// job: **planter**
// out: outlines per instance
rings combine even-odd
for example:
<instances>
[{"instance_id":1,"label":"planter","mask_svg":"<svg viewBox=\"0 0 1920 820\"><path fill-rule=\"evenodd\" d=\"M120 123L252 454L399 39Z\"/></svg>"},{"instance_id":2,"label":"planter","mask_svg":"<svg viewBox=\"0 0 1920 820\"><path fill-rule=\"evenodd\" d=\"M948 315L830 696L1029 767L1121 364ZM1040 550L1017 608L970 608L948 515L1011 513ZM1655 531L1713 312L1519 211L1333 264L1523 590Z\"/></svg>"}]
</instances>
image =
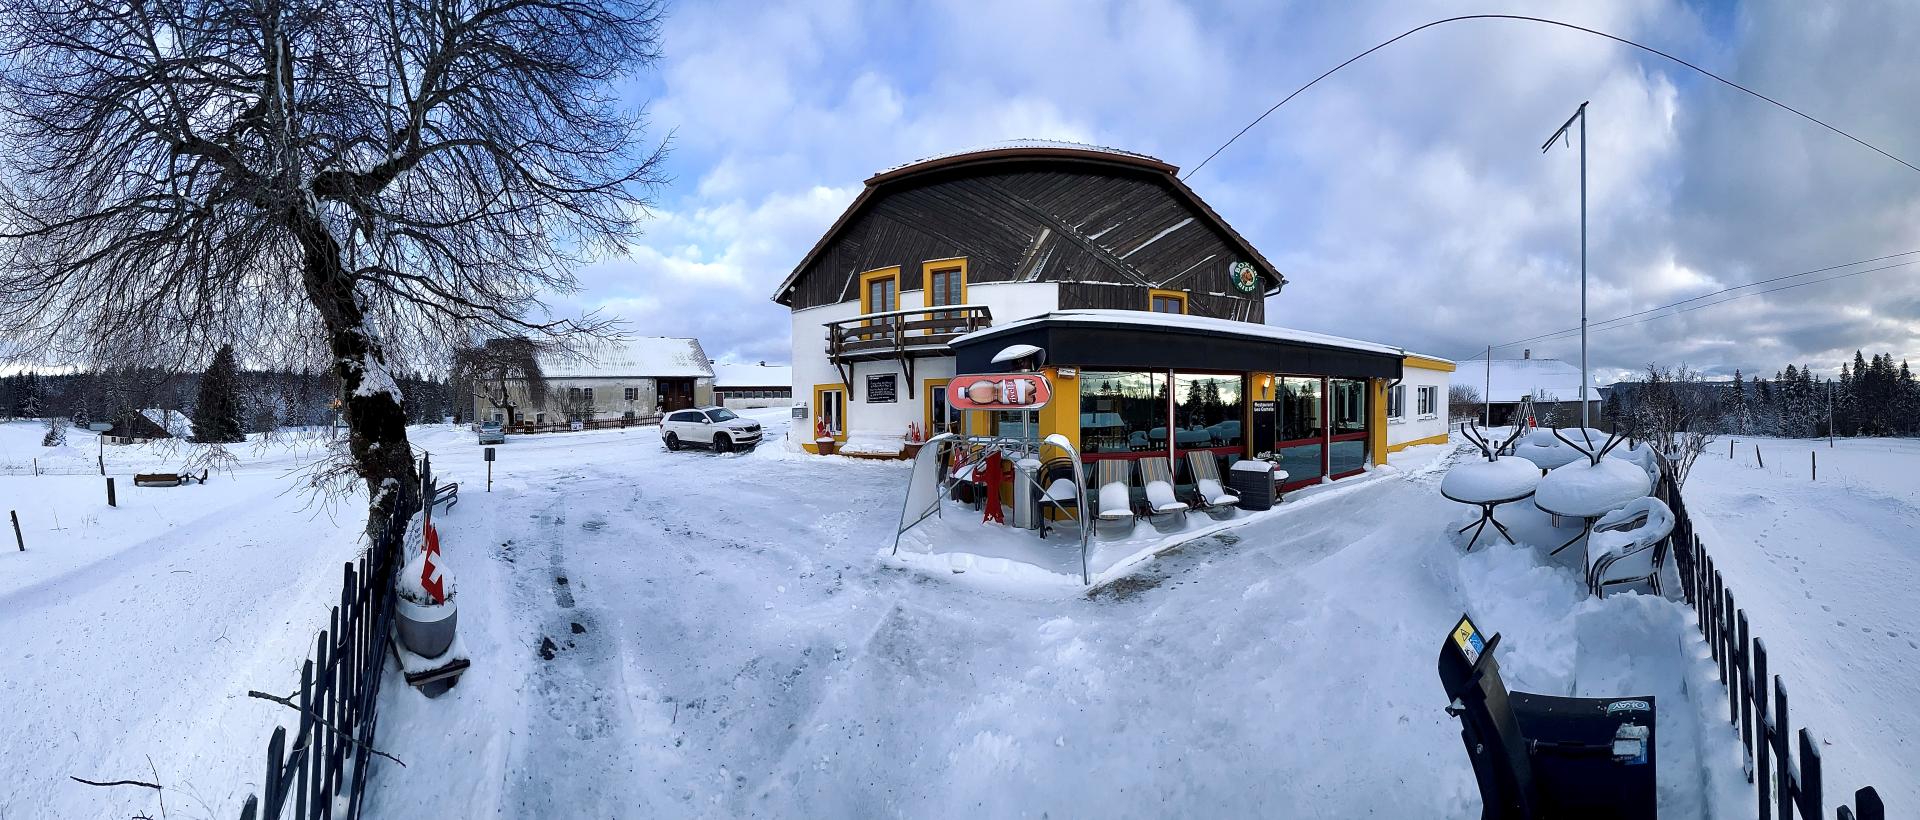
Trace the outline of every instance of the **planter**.
<instances>
[{"instance_id":1,"label":"planter","mask_svg":"<svg viewBox=\"0 0 1920 820\"><path fill-rule=\"evenodd\" d=\"M833 455L835 451L837 442L833 439L829 438L816 439L816 448L819 455Z\"/></svg>"},{"instance_id":2,"label":"planter","mask_svg":"<svg viewBox=\"0 0 1920 820\"><path fill-rule=\"evenodd\" d=\"M408 600L405 596L397 596L395 602L395 620L401 641L410 652L425 658L436 658L446 653L453 641L457 624L457 608L454 599L438 605L421 605Z\"/></svg>"},{"instance_id":3,"label":"planter","mask_svg":"<svg viewBox=\"0 0 1920 820\"><path fill-rule=\"evenodd\" d=\"M918 453L924 444L920 442L908 442L903 445L902 454L908 460L912 460L916 458Z\"/></svg>"}]
</instances>

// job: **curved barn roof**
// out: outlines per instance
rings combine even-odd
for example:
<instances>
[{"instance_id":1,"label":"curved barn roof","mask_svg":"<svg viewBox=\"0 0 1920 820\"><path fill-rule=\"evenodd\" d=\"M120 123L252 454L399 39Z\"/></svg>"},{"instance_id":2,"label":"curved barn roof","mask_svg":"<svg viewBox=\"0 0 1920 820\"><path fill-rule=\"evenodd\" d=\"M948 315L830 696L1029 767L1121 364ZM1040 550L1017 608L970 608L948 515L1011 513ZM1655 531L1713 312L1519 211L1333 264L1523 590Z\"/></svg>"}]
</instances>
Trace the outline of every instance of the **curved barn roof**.
<instances>
[{"instance_id":1,"label":"curved barn roof","mask_svg":"<svg viewBox=\"0 0 1920 820\"><path fill-rule=\"evenodd\" d=\"M1148 155L1116 148L1073 142L1033 139L1021 139L927 157L882 170L865 180L865 187L793 269L772 297L777 303L790 304L792 292L801 275L849 224L884 190L942 177L987 173L1022 164L1048 162L1123 169L1151 174L1194 208L1255 264L1268 283L1267 294L1275 293L1288 281L1265 257L1178 177L1178 167Z\"/></svg>"}]
</instances>

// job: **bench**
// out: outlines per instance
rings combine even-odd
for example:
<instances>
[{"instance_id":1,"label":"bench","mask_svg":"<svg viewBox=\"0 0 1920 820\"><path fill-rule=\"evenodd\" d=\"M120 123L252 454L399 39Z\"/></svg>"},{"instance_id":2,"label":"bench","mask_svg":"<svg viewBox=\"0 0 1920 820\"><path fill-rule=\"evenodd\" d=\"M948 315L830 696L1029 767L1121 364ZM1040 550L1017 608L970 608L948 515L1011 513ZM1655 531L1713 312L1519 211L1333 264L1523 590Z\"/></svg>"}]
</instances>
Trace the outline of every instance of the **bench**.
<instances>
[{"instance_id":1,"label":"bench","mask_svg":"<svg viewBox=\"0 0 1920 820\"><path fill-rule=\"evenodd\" d=\"M204 471L199 476L195 476L190 473L164 473L134 474L134 484L138 487L170 487L197 482L204 484L208 476L208 471Z\"/></svg>"}]
</instances>

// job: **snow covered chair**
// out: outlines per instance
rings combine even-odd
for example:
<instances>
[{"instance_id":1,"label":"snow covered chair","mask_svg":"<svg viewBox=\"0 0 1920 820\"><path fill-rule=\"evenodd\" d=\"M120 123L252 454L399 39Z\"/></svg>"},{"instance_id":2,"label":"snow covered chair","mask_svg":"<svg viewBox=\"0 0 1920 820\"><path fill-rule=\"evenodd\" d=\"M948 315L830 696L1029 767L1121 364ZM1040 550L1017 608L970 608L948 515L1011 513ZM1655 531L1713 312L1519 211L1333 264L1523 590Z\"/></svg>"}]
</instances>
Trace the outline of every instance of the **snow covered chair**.
<instances>
[{"instance_id":1,"label":"snow covered chair","mask_svg":"<svg viewBox=\"0 0 1920 820\"><path fill-rule=\"evenodd\" d=\"M1661 593L1660 573L1665 561L1668 539L1674 527L1675 518L1670 508L1660 499L1648 496L1637 499L1598 519L1587 542L1588 584L1593 594L1600 597L1609 586L1644 582L1656 595Z\"/></svg>"},{"instance_id":2,"label":"snow covered chair","mask_svg":"<svg viewBox=\"0 0 1920 820\"><path fill-rule=\"evenodd\" d=\"M1178 500L1174 488L1174 478L1170 460L1165 455L1140 459L1141 478L1149 515L1178 514L1183 522L1190 505Z\"/></svg>"},{"instance_id":3,"label":"snow covered chair","mask_svg":"<svg viewBox=\"0 0 1920 820\"><path fill-rule=\"evenodd\" d=\"M1097 521L1126 521L1130 529L1137 519L1133 509L1130 486L1133 462L1121 459L1105 459L1096 462L1097 506Z\"/></svg>"},{"instance_id":4,"label":"snow covered chair","mask_svg":"<svg viewBox=\"0 0 1920 820\"><path fill-rule=\"evenodd\" d=\"M1205 451L1191 451L1186 454L1189 468L1194 480L1196 504L1198 508L1211 514L1220 510L1231 511L1239 502L1239 498L1225 489L1219 475L1217 463L1213 453Z\"/></svg>"}]
</instances>

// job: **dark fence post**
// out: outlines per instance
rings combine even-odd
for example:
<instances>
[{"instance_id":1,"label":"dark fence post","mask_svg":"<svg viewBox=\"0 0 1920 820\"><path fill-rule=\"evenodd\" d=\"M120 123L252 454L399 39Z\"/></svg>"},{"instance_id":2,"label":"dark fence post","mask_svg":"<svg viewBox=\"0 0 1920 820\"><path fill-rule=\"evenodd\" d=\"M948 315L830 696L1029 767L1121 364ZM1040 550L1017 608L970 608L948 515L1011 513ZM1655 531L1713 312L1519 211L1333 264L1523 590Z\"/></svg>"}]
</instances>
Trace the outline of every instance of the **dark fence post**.
<instances>
[{"instance_id":1,"label":"dark fence post","mask_svg":"<svg viewBox=\"0 0 1920 820\"><path fill-rule=\"evenodd\" d=\"M1776 806L1781 820L1793 820L1793 789L1794 785L1792 752L1788 745L1789 719L1787 691L1778 675L1772 677L1775 699L1775 726L1770 738L1778 762L1776 782Z\"/></svg>"},{"instance_id":2,"label":"dark fence post","mask_svg":"<svg viewBox=\"0 0 1920 820\"><path fill-rule=\"evenodd\" d=\"M1803 817L1810 818L1820 818L1824 815L1822 782L1823 778L1821 751L1808 729L1802 727L1797 733L1799 752L1798 779L1795 802Z\"/></svg>"},{"instance_id":3,"label":"dark fence post","mask_svg":"<svg viewBox=\"0 0 1920 820\"><path fill-rule=\"evenodd\" d=\"M270 738L268 750L268 765L263 787L265 794L265 809L264 820L277 820L280 814L281 782L281 775L283 767L283 753L286 733L284 727L277 726Z\"/></svg>"},{"instance_id":4,"label":"dark fence post","mask_svg":"<svg viewBox=\"0 0 1920 820\"><path fill-rule=\"evenodd\" d=\"M1748 618L1742 609L1737 615L1737 639L1741 661L1739 667L1738 681L1741 694L1738 700L1740 713L1739 718L1743 748L1750 767L1754 757L1754 696L1752 668L1753 644L1750 638ZM1751 769L1748 776L1751 780Z\"/></svg>"},{"instance_id":5,"label":"dark fence post","mask_svg":"<svg viewBox=\"0 0 1920 820\"><path fill-rule=\"evenodd\" d=\"M113 477L106 477L106 488L107 502L110 507L117 507L117 503L115 491L115 482Z\"/></svg>"},{"instance_id":6,"label":"dark fence post","mask_svg":"<svg viewBox=\"0 0 1920 820\"><path fill-rule=\"evenodd\" d=\"M15 534L18 551L24 552L24 542L17 514L17 511L10 510L10 516L14 533Z\"/></svg>"},{"instance_id":7,"label":"dark fence post","mask_svg":"<svg viewBox=\"0 0 1920 820\"><path fill-rule=\"evenodd\" d=\"M1770 777L1771 741L1774 731L1774 720L1769 714L1765 688L1768 680L1767 656L1763 640L1756 638L1753 642L1753 676L1759 687L1752 700L1757 714L1757 743L1754 749L1756 757L1755 778L1758 788L1758 819L1770 820L1772 812L1770 793L1773 783Z\"/></svg>"},{"instance_id":8,"label":"dark fence post","mask_svg":"<svg viewBox=\"0 0 1920 820\"><path fill-rule=\"evenodd\" d=\"M1764 461L1759 448L1756 443L1755 448L1756 460L1760 468L1764 468Z\"/></svg>"}]
</instances>

